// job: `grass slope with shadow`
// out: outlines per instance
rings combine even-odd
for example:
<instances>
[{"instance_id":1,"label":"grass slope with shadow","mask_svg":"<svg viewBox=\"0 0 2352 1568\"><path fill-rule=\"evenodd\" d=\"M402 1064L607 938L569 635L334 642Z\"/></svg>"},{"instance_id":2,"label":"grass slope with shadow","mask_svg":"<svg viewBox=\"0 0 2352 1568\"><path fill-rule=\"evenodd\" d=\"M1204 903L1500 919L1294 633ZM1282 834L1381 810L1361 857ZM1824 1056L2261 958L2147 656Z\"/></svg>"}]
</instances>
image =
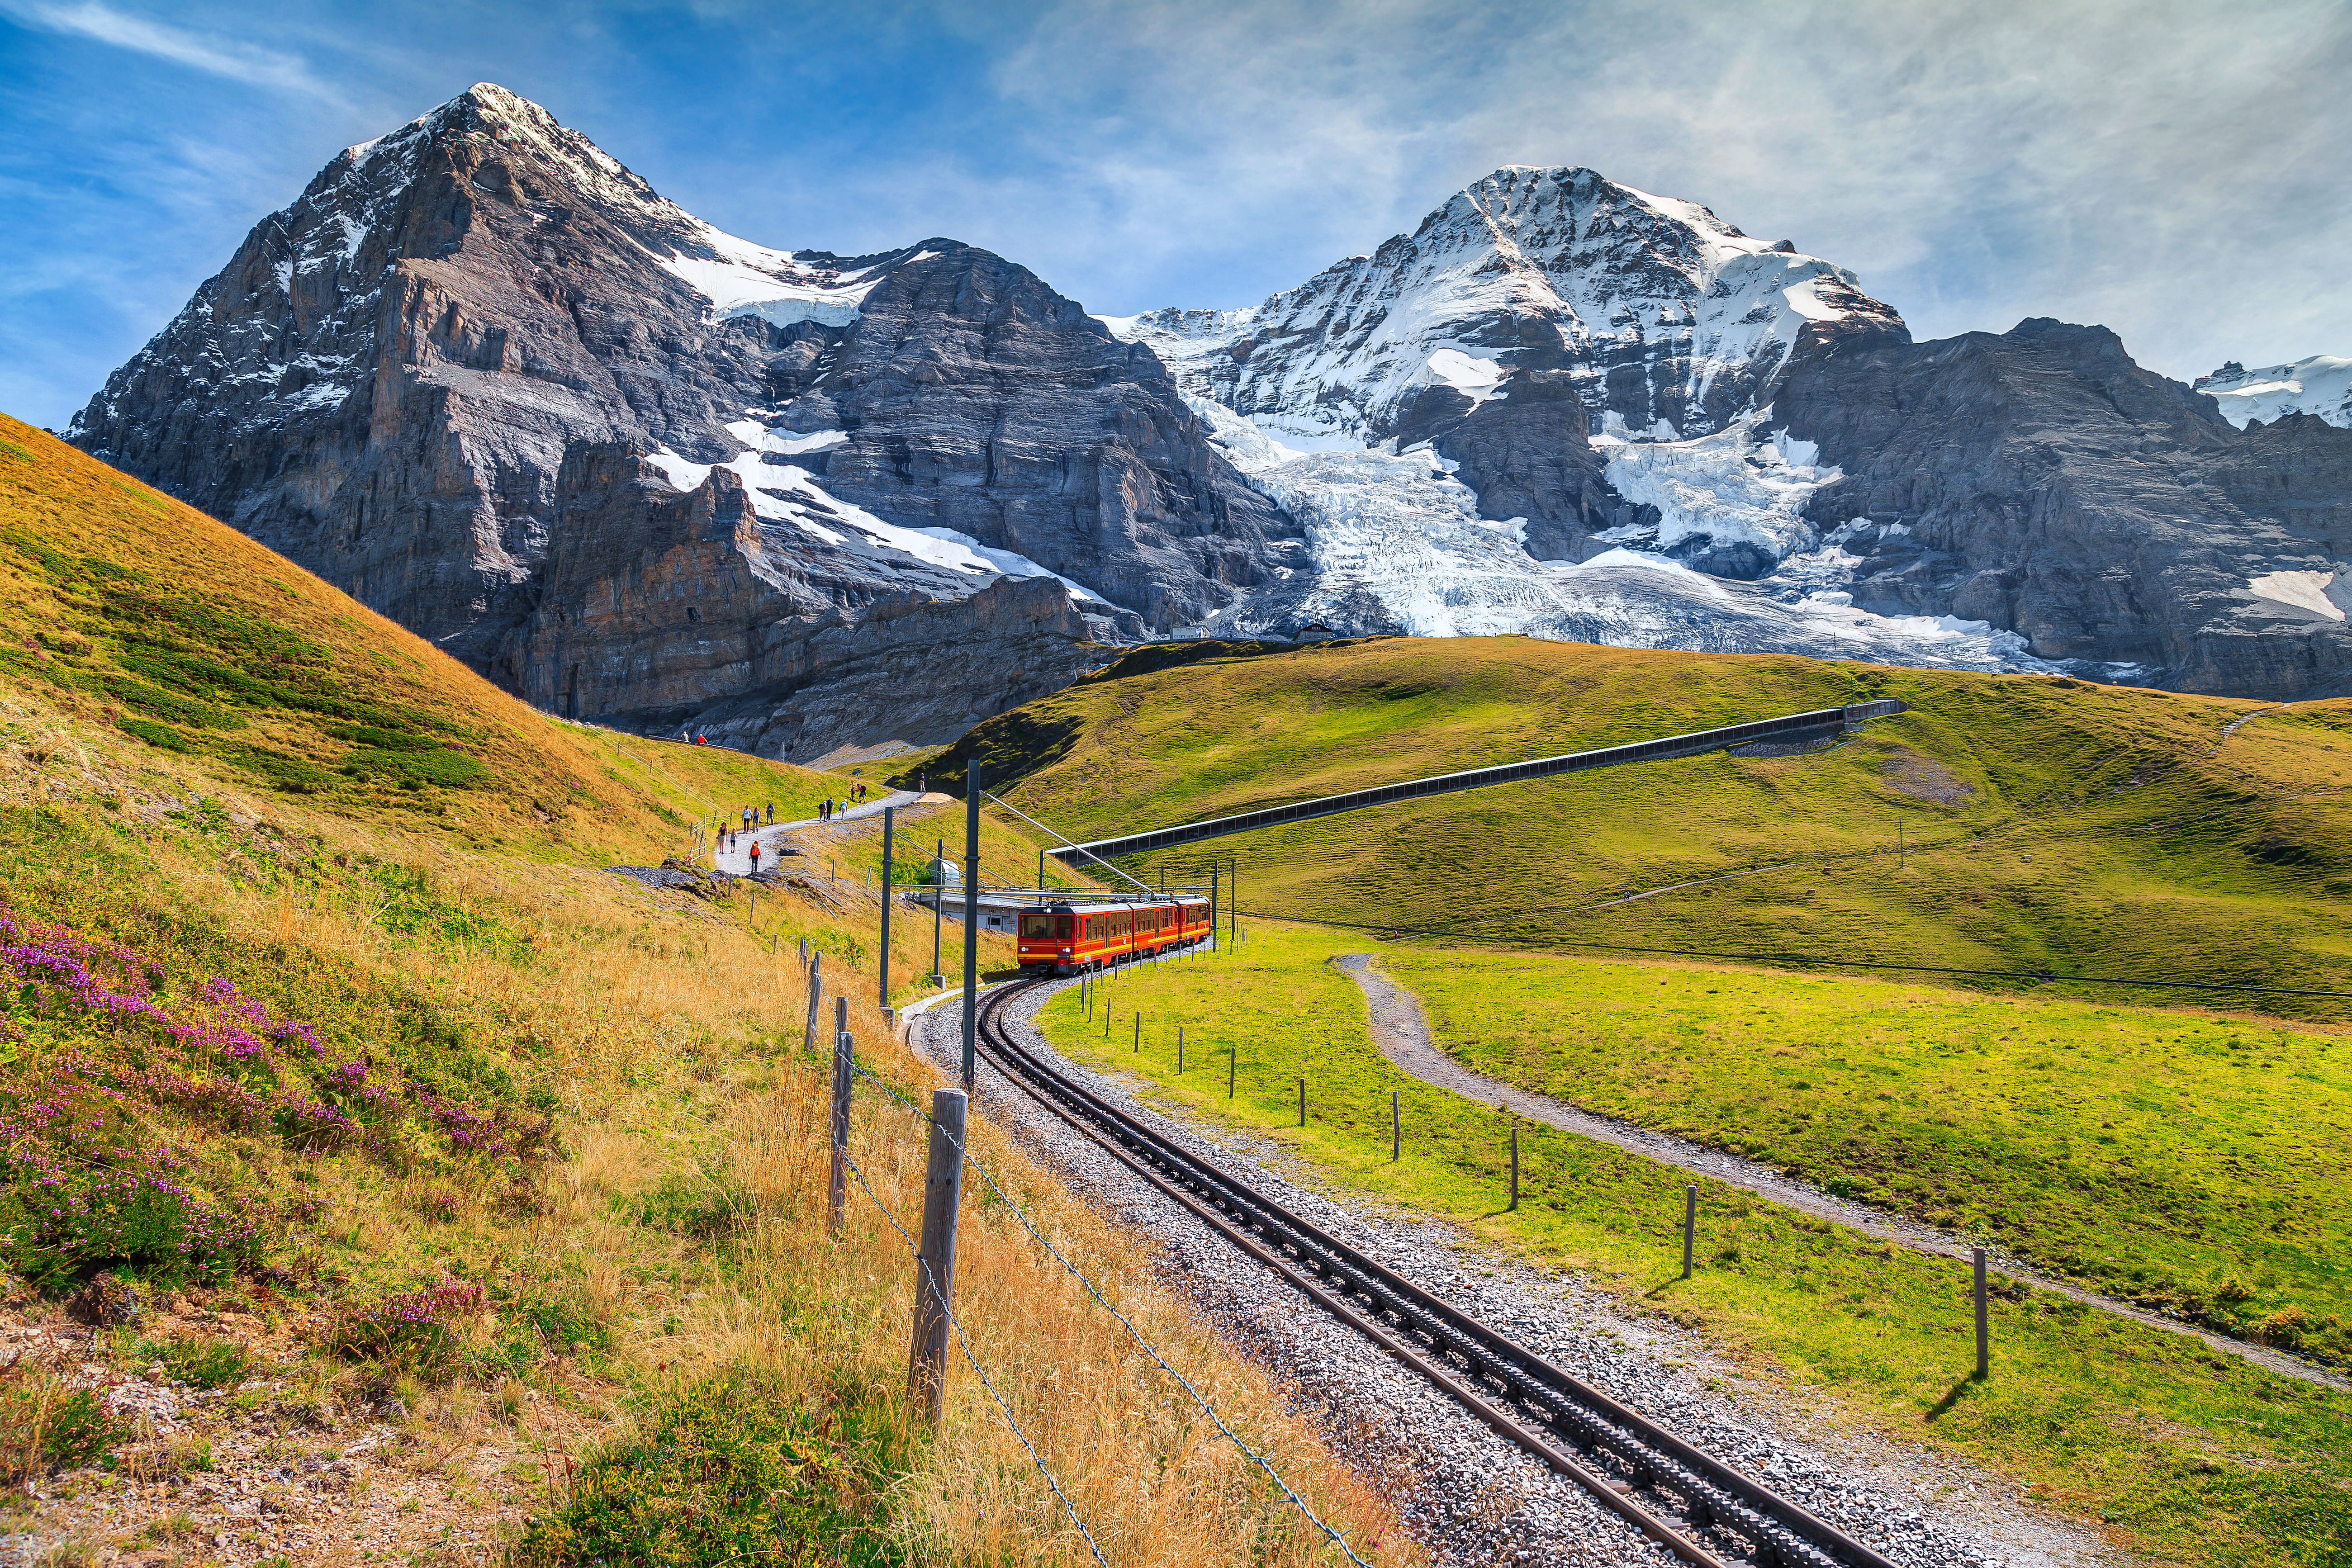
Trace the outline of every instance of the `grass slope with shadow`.
<instances>
[{"instance_id":1,"label":"grass slope with shadow","mask_svg":"<svg viewBox=\"0 0 2352 1568\"><path fill-rule=\"evenodd\" d=\"M1348 934L1258 921L1226 955L1118 974L1090 1019L1068 990L1041 1014L1050 1038L1083 1061L1139 1075L1184 1110L1288 1143L1332 1181L1462 1223L1492 1243L1586 1275L1633 1310L1666 1313L1840 1422L1952 1448L2007 1478L2031 1499L2096 1524L2110 1540L2152 1562L2198 1565L2341 1563L2352 1546L2352 1397L2215 1353L2192 1336L2151 1329L2041 1289L2004 1288L1992 1302L1993 1376L1976 1382L1967 1265L1904 1251L1701 1177L1698 1272L1679 1279L1683 1171L1545 1127L1522 1125L1523 1204L1505 1213L1508 1123L1498 1112L1401 1074L1370 1044L1363 994L1327 961L1364 944ZM1525 956L1448 952L1407 960L1407 983L1458 964L1438 1006L1448 1031L1468 1017L1517 1017L1541 986L1556 986L1600 1028L1622 1024L1634 1040L1616 1083L1633 1080L1664 1039L1690 1042L1684 1020L1727 1032L1761 1008L1790 1012L1864 1085L1867 1040L1883 1029L1983 1026L2006 1011L2012 1037L2079 1038L2070 1059L2112 1065L2109 1080L2067 1090L2161 1100L2136 1058L2231 1026L2154 1009L2080 1009L1896 987L1837 989L1790 977L1681 965L1545 963L1530 973ZM2032 1242L2040 1226L2071 1245L2081 1219L2064 1192L2040 1194L2030 1168L2036 1148L2021 1141L2023 1173L1987 1179L1973 1203L2002 1209L2004 1243ZM1691 1048L1694 1072L1722 1065L1721 1101L1765 1098L1763 1110L1717 1112L1727 1124L1786 1110L1800 1057L1740 1065L1742 1042ZM2252 1268L2274 1244L2259 1209L2205 1244ZM2112 1245L2153 1269L2173 1258L2164 1240L2123 1233ZM1956 1118L1946 1133L1996 1148L2004 1122ZM2040 1047L1955 1058L2019 1071ZM1391 1094L1402 1100L1403 1160L1390 1163ZM2195 1178L2192 1162L2150 1165L2151 1182ZM1790 1131L1772 1122L1772 1147L1808 1149L1816 1134ZM1521 1059L1507 1035L1484 1062L1494 1072ZM1297 1079L1308 1079L1308 1126L1297 1128ZM1685 1122L1717 1098L1674 1098ZM2289 1154L2280 1163L2307 1194L2319 1189ZM2280 1051L2273 1026L2237 1025ZM1174 1068L1178 1026L1185 1029L1186 1072Z\"/></svg>"},{"instance_id":2,"label":"grass slope with shadow","mask_svg":"<svg viewBox=\"0 0 2352 1568\"><path fill-rule=\"evenodd\" d=\"M879 1014L880 896L856 875L867 841L846 836L755 901L739 883L663 891L601 868L690 852L690 825L754 800L803 809L838 781L734 754L618 737L542 717L234 532L13 423L0 434L0 1289L12 1354L0 1372L0 1530L63 1563L134 1552L152 1564L236 1561L737 1562L748 1541L814 1562L1091 1562L1027 1450L976 1380L952 1372L943 1435L910 1418L902 1388L914 1270L895 1228L919 1210L926 1129L862 1079L851 1146L864 1177L840 1235L825 1226L826 1064L804 1047L813 1003L845 994L861 1062L909 1096L934 1082ZM1233 1448L1205 1445L1160 1371L1000 1201L975 1189L961 1225L958 1313L972 1352L1098 1540L1122 1563L1319 1563L1327 1545ZM1386 1506L1282 1406L1280 1393L1147 1277L1127 1242L983 1125L971 1149L1004 1190L1327 1513L1384 1563L1420 1560ZM908 921L892 930L893 973L911 974L931 935ZM1034 844L992 822L985 863L1026 866ZM787 954L804 937L827 959L818 999ZM470 759L406 774L377 768L366 752ZM946 830L954 811L909 812L909 830Z\"/></svg>"}]
</instances>

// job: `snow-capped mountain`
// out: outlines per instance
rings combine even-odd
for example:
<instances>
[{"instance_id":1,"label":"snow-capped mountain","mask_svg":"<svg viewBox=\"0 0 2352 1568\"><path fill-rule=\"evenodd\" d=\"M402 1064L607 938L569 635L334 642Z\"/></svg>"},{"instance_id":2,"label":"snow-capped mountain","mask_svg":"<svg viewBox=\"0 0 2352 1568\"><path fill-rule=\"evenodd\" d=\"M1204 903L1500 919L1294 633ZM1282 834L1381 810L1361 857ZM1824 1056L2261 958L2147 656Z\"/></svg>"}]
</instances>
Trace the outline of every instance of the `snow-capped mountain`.
<instances>
[{"instance_id":1,"label":"snow-capped mountain","mask_svg":"<svg viewBox=\"0 0 2352 1568\"><path fill-rule=\"evenodd\" d=\"M2111 332L2047 321L1924 344L1834 263L1748 237L1704 209L1572 169L1503 168L1444 202L1416 228L1253 307L1098 320L1018 265L944 237L860 258L755 245L698 220L534 104L484 83L379 141L346 150L276 214L76 418L77 444L242 528L551 710L658 732L684 727L791 759L950 737L1100 662L1103 644L1187 630L1287 636L1304 629L1548 637L2011 669L2067 668L2274 698L2352 690L2352 432L2317 419L2222 418L2214 400L2135 366ZM2291 381L2304 408L2343 407L2317 360L2217 388L2224 399Z\"/></svg>"},{"instance_id":2,"label":"snow-capped mountain","mask_svg":"<svg viewBox=\"0 0 2352 1568\"><path fill-rule=\"evenodd\" d=\"M2315 354L2291 363L2248 370L2233 360L2194 384L2197 390L2214 396L2225 418L2242 428L2252 421L2270 422L2294 413L2314 415L2335 426L2352 428L2352 358Z\"/></svg>"},{"instance_id":3,"label":"snow-capped mountain","mask_svg":"<svg viewBox=\"0 0 2352 1568\"><path fill-rule=\"evenodd\" d=\"M1209 618L1205 630L1280 632L1316 621L1340 630L1446 635L1510 632L1634 646L1762 651L2154 680L2211 690L2334 690L2352 678L2352 636L2305 600L2351 575L2352 449L2305 436L2248 447L2189 389L2138 370L2105 331L2028 321L2010 334L1914 345L1898 316L1834 263L1748 237L1696 204L1641 193L1584 169L1509 167L1474 183L1403 235L1253 307L1162 310L1105 322L1168 362L1223 455L1302 526L1305 557L1276 557L1270 583ZM2335 385L2309 361L2297 384L2308 406Z\"/></svg>"},{"instance_id":4,"label":"snow-capped mountain","mask_svg":"<svg viewBox=\"0 0 2352 1568\"><path fill-rule=\"evenodd\" d=\"M547 708L651 730L688 726L801 759L844 745L941 740L1099 661L1093 641L1133 638L1215 613L1286 554L1296 528L1220 459L1150 353L1124 344L1024 268L948 239L856 258L757 246L698 220L537 105L483 83L389 135L339 153L293 203L258 223L235 258L88 405L69 432L76 443L236 524ZM908 647L961 649L923 692L894 667Z\"/></svg>"},{"instance_id":5,"label":"snow-capped mountain","mask_svg":"<svg viewBox=\"0 0 2352 1568\"><path fill-rule=\"evenodd\" d=\"M1593 419L1658 439L1710 433L1763 403L1809 322L1829 330L1900 325L1894 310L1864 294L1853 272L1745 235L1696 204L1648 195L1585 169L1505 166L1457 194L1417 227L1254 307L1231 310L1163 310L1106 322L1120 337L1150 344L1184 383L1302 449L1339 440L1359 447L1500 395L1517 371L1559 372Z\"/></svg>"},{"instance_id":6,"label":"snow-capped mountain","mask_svg":"<svg viewBox=\"0 0 2352 1568\"><path fill-rule=\"evenodd\" d=\"M1782 651L1998 668L2035 667L2019 637L1948 617L1880 617L1852 607L1838 545L1805 517L1808 501L1840 474L1769 427L1769 397L1800 349L1851 332L1903 331L1899 317L1835 264L1744 235L1703 206L1622 186L1588 169L1506 166L1458 193L1416 228L1251 308L1157 310L1105 324L1160 354L1215 431L1214 442L1257 488L1303 523L1311 558L1207 623L1214 632L1275 632L1312 620L1347 630L1449 635L1509 632L1633 646ZM1509 466L1530 458L1571 481L1529 484Z\"/></svg>"}]
</instances>

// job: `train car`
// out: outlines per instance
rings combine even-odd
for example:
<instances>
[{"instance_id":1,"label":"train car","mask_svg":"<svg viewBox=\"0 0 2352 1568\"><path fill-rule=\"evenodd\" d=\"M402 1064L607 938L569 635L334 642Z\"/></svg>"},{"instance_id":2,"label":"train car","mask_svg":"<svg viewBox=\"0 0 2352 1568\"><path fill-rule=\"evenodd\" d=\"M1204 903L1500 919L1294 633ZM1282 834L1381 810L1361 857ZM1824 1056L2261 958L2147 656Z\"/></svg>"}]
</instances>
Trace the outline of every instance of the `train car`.
<instances>
[{"instance_id":1,"label":"train car","mask_svg":"<svg viewBox=\"0 0 2352 1568\"><path fill-rule=\"evenodd\" d=\"M1055 903L1022 913L1016 942L1018 963L1024 971L1065 974L1097 969L1134 957L1150 956L1202 942L1211 936L1212 914L1206 900L1173 898L1164 901L1141 900Z\"/></svg>"}]
</instances>

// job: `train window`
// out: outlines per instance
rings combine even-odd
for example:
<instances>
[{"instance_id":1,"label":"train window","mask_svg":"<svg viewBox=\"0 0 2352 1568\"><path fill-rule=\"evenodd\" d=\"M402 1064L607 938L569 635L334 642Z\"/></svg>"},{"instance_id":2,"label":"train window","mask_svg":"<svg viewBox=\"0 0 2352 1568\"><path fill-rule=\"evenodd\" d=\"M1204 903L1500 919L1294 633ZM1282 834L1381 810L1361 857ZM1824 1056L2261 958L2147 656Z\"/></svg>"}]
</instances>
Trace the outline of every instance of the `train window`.
<instances>
[{"instance_id":1,"label":"train window","mask_svg":"<svg viewBox=\"0 0 2352 1568\"><path fill-rule=\"evenodd\" d=\"M1027 914L1023 917L1021 934L1025 939L1044 939L1051 937L1052 917L1042 914Z\"/></svg>"},{"instance_id":2,"label":"train window","mask_svg":"<svg viewBox=\"0 0 2352 1568\"><path fill-rule=\"evenodd\" d=\"M1073 917L1066 915L1055 917L1055 935L1062 939L1067 939L1072 935Z\"/></svg>"}]
</instances>

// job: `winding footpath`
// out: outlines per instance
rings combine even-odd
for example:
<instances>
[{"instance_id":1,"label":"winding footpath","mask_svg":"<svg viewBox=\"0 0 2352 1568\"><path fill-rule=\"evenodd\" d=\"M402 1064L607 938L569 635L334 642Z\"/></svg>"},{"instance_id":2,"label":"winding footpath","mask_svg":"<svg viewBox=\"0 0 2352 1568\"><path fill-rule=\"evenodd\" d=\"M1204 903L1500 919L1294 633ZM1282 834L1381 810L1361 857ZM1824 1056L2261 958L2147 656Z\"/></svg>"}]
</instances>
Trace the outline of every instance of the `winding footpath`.
<instances>
[{"instance_id":1,"label":"winding footpath","mask_svg":"<svg viewBox=\"0 0 2352 1568\"><path fill-rule=\"evenodd\" d=\"M1898 1568L2112 1568L2116 1557L2083 1525L2057 1517L2010 1482L1922 1445L1846 1426L1788 1400L1785 1391L1714 1356L1689 1330L1622 1305L1575 1277L1528 1266L1444 1223L1325 1190L1286 1146L1231 1127L1201 1125L1184 1108L1160 1103L1150 1082L1118 1072L1092 1072L1059 1056L1034 1026L1035 1010L1069 980L1043 984L1008 1006L1003 1023L1040 1059L1473 1316L1847 1530L1874 1538ZM1195 1306L1205 1326L1279 1378L1291 1404L1363 1478L1385 1494L1438 1568L1486 1568L1496 1563L1659 1568L1664 1552L1567 1479L1538 1464L1357 1331L1312 1307L1289 1285L991 1070L979 1075L973 1109L1002 1124L1130 1239L1162 1283ZM908 1012L908 1044L950 1075L960 1053L959 992Z\"/></svg>"},{"instance_id":2,"label":"winding footpath","mask_svg":"<svg viewBox=\"0 0 2352 1568\"><path fill-rule=\"evenodd\" d=\"M878 817L887 806L903 810L915 805L949 802L951 797L939 793L920 794L908 791L894 791L853 806L845 806L825 821L814 817L764 825L749 831L740 831L736 848L713 851L713 868L723 875L748 876L754 870L750 852L751 843L757 841L761 847L761 869L772 870L792 858L775 853L788 833L813 827L826 826ZM740 815L729 820L740 824ZM722 820L721 829L730 825Z\"/></svg>"},{"instance_id":3,"label":"winding footpath","mask_svg":"<svg viewBox=\"0 0 2352 1568\"><path fill-rule=\"evenodd\" d=\"M1367 995L1374 1046L1399 1069L1431 1085L1570 1133L1615 1146L1665 1164L1704 1175L1775 1203L1918 1252L1964 1261L1971 1259L1973 1241L1832 1194L1761 1163L1525 1090L1467 1068L1437 1046L1418 997L1373 969L1369 953L1338 955L1330 962L1355 981ZM2150 1327L2194 1336L2216 1351L2234 1355L2285 1376L2336 1389L2352 1388L2352 1381L2278 1350L2227 1337L2054 1278L1988 1247L1988 1270Z\"/></svg>"}]
</instances>

